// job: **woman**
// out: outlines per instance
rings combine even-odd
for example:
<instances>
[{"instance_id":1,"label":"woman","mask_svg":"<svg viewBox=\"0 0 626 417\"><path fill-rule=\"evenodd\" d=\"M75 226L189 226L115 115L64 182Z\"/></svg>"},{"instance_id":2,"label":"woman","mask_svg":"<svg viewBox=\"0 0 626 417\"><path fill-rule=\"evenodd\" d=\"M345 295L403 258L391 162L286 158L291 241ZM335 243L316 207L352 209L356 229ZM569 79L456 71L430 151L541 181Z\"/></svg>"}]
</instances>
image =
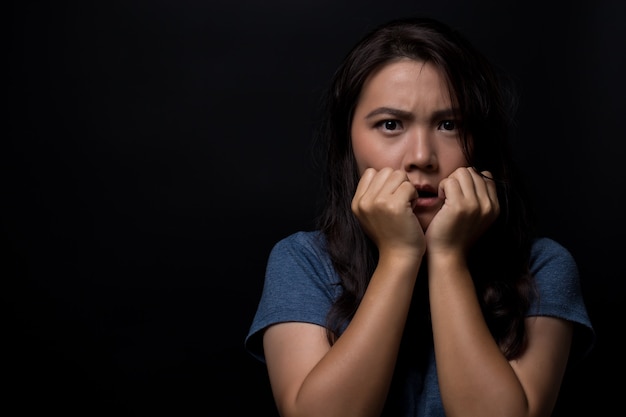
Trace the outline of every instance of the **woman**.
<instances>
[{"instance_id":1,"label":"woman","mask_svg":"<svg viewBox=\"0 0 626 417\"><path fill-rule=\"evenodd\" d=\"M550 416L569 360L591 347L593 332L581 294L577 267L568 250L552 240L534 235L531 212L512 162L507 138L512 108L507 102L507 90L489 62L459 34L437 20L417 19L395 20L375 29L356 45L336 72L328 93L327 119L323 127L327 195L317 231L298 232L278 242L269 256L263 293L245 345L256 358L266 362L274 399L281 416Z\"/></svg>"}]
</instances>

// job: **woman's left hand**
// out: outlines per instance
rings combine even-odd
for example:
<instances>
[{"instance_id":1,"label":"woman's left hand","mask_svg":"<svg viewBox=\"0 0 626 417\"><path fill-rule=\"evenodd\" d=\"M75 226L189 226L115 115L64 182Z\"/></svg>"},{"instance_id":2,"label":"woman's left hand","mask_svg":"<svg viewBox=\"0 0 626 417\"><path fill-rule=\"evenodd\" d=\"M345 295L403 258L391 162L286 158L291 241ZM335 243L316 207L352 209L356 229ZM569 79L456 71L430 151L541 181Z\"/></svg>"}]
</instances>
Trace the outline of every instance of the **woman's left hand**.
<instances>
[{"instance_id":1,"label":"woman's left hand","mask_svg":"<svg viewBox=\"0 0 626 417\"><path fill-rule=\"evenodd\" d=\"M479 174L473 167L462 167L455 170L451 175L440 182L438 191L440 198L444 199L444 203L439 212L435 215L426 232L427 249L430 254L441 251L460 251L466 253L479 236L483 234L499 215L500 208L495 185L490 172L484 171Z\"/></svg>"}]
</instances>

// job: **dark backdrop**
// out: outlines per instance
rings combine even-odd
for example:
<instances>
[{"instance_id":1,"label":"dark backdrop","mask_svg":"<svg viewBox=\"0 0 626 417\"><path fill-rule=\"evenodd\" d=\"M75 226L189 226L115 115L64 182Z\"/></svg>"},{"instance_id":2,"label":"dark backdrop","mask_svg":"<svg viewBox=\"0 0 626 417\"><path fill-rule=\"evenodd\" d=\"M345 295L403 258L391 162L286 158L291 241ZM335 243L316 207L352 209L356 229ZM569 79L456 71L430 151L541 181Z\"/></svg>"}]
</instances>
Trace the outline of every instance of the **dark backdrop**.
<instances>
[{"instance_id":1,"label":"dark backdrop","mask_svg":"<svg viewBox=\"0 0 626 417\"><path fill-rule=\"evenodd\" d=\"M490 58L517 78L520 88L519 129L515 145L539 206L543 231L566 245L578 260L587 304L599 338L594 352L568 373L556 414L604 415L618 406L623 366L620 344L624 315L619 306L624 294L624 153L625 130L624 1L567 2L560 8L549 2L455 1L211 1L162 1L14 2L6 9L10 24L6 82L7 126L2 143L2 231L5 243L2 274L4 315L2 379L10 385L2 394L21 411L47 410L75 416L106 414L243 416L275 412L264 368L243 352L243 341L260 295L266 258L273 243L291 232L312 227L318 194L318 172L309 155L319 96L346 50L371 26L393 17L413 14L439 17L466 33ZM604 377L614 373L619 382Z\"/></svg>"}]
</instances>

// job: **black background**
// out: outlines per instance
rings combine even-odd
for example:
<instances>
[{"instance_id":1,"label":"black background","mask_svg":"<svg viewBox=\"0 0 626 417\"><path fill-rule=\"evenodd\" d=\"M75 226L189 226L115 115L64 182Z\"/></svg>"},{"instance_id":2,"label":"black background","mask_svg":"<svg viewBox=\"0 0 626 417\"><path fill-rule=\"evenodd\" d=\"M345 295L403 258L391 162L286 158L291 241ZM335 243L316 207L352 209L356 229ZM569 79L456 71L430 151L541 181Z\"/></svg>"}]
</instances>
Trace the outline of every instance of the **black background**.
<instances>
[{"instance_id":1,"label":"black background","mask_svg":"<svg viewBox=\"0 0 626 417\"><path fill-rule=\"evenodd\" d=\"M312 227L318 196L318 173L310 154L319 96L347 49L369 28L392 17L430 14L460 29L497 64L513 75L520 85L521 98L515 147L539 206L543 232L569 247L579 263L584 294L599 338L593 353L568 373L555 415L604 415L621 405L623 364L622 346L624 281L624 225L625 59L624 1L565 2L441 1L191 1L117 1L89 2L13 2L5 9L10 21L6 83L8 132L2 142L2 232L7 242L2 272L4 317L2 344L7 349L0 374L9 385L3 407L17 406L16 415L45 410L80 416L105 414L242 416L275 413L264 367L243 352L243 342L260 295L266 258L273 243L288 233Z\"/></svg>"}]
</instances>

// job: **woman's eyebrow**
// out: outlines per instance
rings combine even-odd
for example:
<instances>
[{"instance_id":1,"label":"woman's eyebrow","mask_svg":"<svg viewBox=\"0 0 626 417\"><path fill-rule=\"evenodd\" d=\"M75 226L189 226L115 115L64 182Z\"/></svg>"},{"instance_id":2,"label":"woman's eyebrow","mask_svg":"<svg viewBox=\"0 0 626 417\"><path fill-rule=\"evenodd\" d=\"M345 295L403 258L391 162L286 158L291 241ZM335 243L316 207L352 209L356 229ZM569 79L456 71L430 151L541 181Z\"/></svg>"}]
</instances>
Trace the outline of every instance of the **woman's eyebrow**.
<instances>
[{"instance_id":1,"label":"woman's eyebrow","mask_svg":"<svg viewBox=\"0 0 626 417\"><path fill-rule=\"evenodd\" d=\"M411 112L393 108L387 107L380 107L375 109L366 115L365 118L368 119L381 114L390 115L396 117L400 119L413 119L414 117Z\"/></svg>"},{"instance_id":2,"label":"woman's eyebrow","mask_svg":"<svg viewBox=\"0 0 626 417\"><path fill-rule=\"evenodd\" d=\"M412 120L416 117L411 112L394 108L388 107L380 107L375 109L366 115L365 118L368 119L381 114L388 115L401 119L408 120ZM458 109L448 108L434 111L431 115L431 119L436 119L450 118L455 116L459 112Z\"/></svg>"}]
</instances>

